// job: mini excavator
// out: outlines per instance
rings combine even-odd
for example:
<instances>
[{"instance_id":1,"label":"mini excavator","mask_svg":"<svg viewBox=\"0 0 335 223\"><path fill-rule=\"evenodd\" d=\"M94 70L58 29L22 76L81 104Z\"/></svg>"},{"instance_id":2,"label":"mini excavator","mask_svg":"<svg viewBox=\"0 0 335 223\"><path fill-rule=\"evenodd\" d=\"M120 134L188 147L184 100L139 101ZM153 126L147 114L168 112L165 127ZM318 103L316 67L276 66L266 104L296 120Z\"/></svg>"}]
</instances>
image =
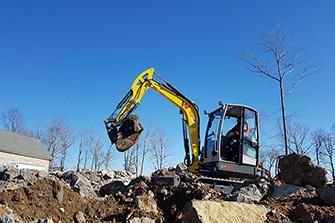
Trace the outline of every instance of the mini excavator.
<instances>
[{"instance_id":1,"label":"mini excavator","mask_svg":"<svg viewBox=\"0 0 335 223\"><path fill-rule=\"evenodd\" d=\"M204 112L208 117L208 121L207 128L205 132L204 144L202 148L200 142L200 122L198 106L163 78L151 68L141 73L135 80L130 90L120 102L112 114L104 121L111 143L116 145L118 151L123 152L132 147L136 142L143 130L143 126L139 122L139 117L132 114L140 103L142 98L149 88L157 92L173 104L179 108L182 119L183 138L185 154L184 163L188 167L188 171L198 176L204 183L213 184L223 190L228 192L232 190L232 184L241 183L247 179L256 179L264 175L265 170L259 163L259 116L258 111L251 107L244 105L219 103L219 107L211 112Z\"/></svg>"}]
</instances>

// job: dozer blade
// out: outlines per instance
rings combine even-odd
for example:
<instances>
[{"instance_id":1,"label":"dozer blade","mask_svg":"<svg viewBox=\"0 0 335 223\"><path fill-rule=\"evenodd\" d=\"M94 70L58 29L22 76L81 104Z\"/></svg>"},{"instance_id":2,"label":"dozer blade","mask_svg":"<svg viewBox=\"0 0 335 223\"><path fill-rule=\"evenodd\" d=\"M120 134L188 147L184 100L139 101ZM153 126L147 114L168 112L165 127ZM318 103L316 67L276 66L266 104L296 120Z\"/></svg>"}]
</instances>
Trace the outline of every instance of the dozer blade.
<instances>
[{"instance_id":1,"label":"dozer blade","mask_svg":"<svg viewBox=\"0 0 335 223\"><path fill-rule=\"evenodd\" d=\"M133 146L137 141L138 140L140 135L144 128L143 127L139 122L139 117L136 115L132 115L125 119L119 129L117 135L116 143L116 147L118 151L123 152L127 150Z\"/></svg>"}]
</instances>

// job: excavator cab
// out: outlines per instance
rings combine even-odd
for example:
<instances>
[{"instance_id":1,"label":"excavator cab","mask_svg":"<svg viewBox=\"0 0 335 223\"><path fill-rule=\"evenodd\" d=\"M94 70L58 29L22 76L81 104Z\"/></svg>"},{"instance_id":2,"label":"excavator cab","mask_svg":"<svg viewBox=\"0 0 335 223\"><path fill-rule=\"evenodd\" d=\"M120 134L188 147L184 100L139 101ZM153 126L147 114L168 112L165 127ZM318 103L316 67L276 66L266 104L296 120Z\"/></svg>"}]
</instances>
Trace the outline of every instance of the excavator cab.
<instances>
[{"instance_id":1,"label":"excavator cab","mask_svg":"<svg viewBox=\"0 0 335 223\"><path fill-rule=\"evenodd\" d=\"M248 106L231 104L223 104L221 103L219 108L207 114L209 118L204 145L202 151L200 171L201 173L215 177L233 177L255 178L257 175L257 171L259 147L259 129L258 112L254 109Z\"/></svg>"}]
</instances>

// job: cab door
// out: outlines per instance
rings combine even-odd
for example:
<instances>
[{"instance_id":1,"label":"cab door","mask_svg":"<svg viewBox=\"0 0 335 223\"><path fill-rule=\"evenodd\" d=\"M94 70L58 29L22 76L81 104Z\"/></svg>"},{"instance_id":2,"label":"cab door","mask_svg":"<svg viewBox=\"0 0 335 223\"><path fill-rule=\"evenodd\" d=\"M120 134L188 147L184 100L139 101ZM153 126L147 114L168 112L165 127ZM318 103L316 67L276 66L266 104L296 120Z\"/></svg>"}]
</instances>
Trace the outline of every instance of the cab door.
<instances>
[{"instance_id":1,"label":"cab door","mask_svg":"<svg viewBox=\"0 0 335 223\"><path fill-rule=\"evenodd\" d=\"M220 131L222 123L222 117L223 117L226 110L221 108L209 114L209 119L207 128L206 132L204 149L203 154L202 152L203 156L204 163L214 162L219 160L219 155L218 146L220 142L220 134L218 134Z\"/></svg>"},{"instance_id":2,"label":"cab door","mask_svg":"<svg viewBox=\"0 0 335 223\"><path fill-rule=\"evenodd\" d=\"M242 139L242 163L252 165L257 165L258 159L259 141L258 120L258 112L255 111L245 107L244 112L243 118Z\"/></svg>"}]
</instances>

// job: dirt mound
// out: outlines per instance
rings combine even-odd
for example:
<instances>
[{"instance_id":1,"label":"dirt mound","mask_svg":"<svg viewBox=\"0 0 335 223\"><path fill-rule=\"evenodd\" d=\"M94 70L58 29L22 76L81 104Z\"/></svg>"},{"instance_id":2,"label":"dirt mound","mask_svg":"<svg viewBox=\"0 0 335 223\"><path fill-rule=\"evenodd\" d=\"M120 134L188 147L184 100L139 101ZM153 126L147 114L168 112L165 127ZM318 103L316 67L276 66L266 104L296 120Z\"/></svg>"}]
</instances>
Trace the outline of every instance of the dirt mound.
<instances>
[{"instance_id":1,"label":"dirt mound","mask_svg":"<svg viewBox=\"0 0 335 223\"><path fill-rule=\"evenodd\" d=\"M333 194L333 189L325 188L320 193L324 196L318 196L314 187L308 186L280 185L254 181L235 187L233 191L237 193L237 198L232 202L227 201L229 197L224 192L215 190L209 186L194 180L196 176L187 172L186 167L180 165L176 168L170 168L157 171L150 177L139 177L131 180L132 176L125 172L115 171L104 171L98 172L88 171L60 173L54 173L50 175L42 175L38 173L19 172L4 170L0 182L0 206L4 210L12 210L8 216L15 216L16 222L29 222L44 219L51 219L55 222L167 222L183 222L188 207L194 208L198 214L204 213L203 219L211 219L212 212L216 213L216 208L220 208L225 215L231 214L230 207L235 207L238 212L239 203L234 201L248 202L252 204L241 205L248 210L266 212L267 222L335 222L335 206L327 205L327 200L319 197L329 197L329 193ZM162 184L154 179L162 175L166 183L170 176L175 176L179 179L178 184ZM93 187L97 193L92 196L86 196L79 190ZM277 196L269 196L264 200L258 201L263 197L263 193L272 194L274 190L267 190L268 185L277 190ZM236 199L242 196L256 195L258 199ZM255 221L263 221L265 215L254 214ZM82 183L76 182L83 177ZM238 215L236 219L243 219Z\"/></svg>"},{"instance_id":2,"label":"dirt mound","mask_svg":"<svg viewBox=\"0 0 335 223\"><path fill-rule=\"evenodd\" d=\"M299 191L298 193L289 196L277 198L270 198L260 203L265 205L272 210L267 214L267 222L273 222L277 223L286 222L330 222L328 223L335 222L335 206L331 206L327 205L319 198L313 192Z\"/></svg>"},{"instance_id":3,"label":"dirt mound","mask_svg":"<svg viewBox=\"0 0 335 223\"><path fill-rule=\"evenodd\" d=\"M86 220L91 221L105 218L109 216L118 216L126 210L122 205L116 205L115 199L112 197L102 201L88 198L84 198L60 182L48 179L35 181L30 187L20 188L13 191L9 191L0 193L0 203L11 208L24 222L32 221L38 219L52 218L56 223L60 220L63 222L72 222L73 219L76 213L80 211L84 213Z\"/></svg>"}]
</instances>

